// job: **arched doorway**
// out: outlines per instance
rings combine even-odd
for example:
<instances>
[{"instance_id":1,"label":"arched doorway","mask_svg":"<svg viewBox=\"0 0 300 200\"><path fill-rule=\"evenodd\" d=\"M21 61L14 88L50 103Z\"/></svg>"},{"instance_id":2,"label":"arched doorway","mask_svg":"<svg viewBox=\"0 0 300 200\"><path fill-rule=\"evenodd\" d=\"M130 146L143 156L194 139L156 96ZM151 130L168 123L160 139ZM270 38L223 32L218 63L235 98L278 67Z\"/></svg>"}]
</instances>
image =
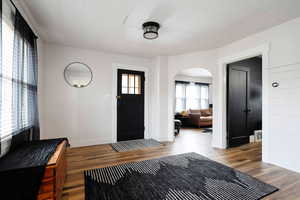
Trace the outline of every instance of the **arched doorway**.
<instances>
[{"instance_id":1,"label":"arched doorway","mask_svg":"<svg viewBox=\"0 0 300 200\"><path fill-rule=\"evenodd\" d=\"M213 131L213 94L212 96L213 88L213 74L207 69L197 67L199 68L187 68L179 71L174 75L173 82L173 114L174 118L175 140L175 144L180 145L181 150L183 148L189 151L199 150L199 146L209 146L211 147Z\"/></svg>"}]
</instances>

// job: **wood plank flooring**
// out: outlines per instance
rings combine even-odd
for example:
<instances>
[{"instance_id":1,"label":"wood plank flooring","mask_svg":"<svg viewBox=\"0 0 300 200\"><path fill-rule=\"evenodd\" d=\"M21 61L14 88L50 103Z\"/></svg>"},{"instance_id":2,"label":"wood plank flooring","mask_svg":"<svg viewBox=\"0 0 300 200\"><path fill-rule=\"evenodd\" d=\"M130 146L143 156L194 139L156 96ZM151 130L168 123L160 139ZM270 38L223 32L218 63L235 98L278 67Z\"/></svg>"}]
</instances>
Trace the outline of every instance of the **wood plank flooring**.
<instances>
[{"instance_id":1,"label":"wood plank flooring","mask_svg":"<svg viewBox=\"0 0 300 200\"><path fill-rule=\"evenodd\" d=\"M68 168L67 173L67 177L63 191L63 200L75 200L84 199L84 184L83 171L89 169L100 168L130 162L138 161L189 152L195 152L205 156L246 173L281 189L277 192L263 199L290 200L300 200L300 174L272 165L261 162L261 143L256 143L250 144L235 148L224 150L212 148L210 144L211 142L211 135L199 133L195 130L187 130L180 133L179 137L177 137L174 143L168 143L163 146L128 152L123 152L119 153L114 151L109 145L101 145L76 148L70 148L67 153Z\"/></svg>"}]
</instances>

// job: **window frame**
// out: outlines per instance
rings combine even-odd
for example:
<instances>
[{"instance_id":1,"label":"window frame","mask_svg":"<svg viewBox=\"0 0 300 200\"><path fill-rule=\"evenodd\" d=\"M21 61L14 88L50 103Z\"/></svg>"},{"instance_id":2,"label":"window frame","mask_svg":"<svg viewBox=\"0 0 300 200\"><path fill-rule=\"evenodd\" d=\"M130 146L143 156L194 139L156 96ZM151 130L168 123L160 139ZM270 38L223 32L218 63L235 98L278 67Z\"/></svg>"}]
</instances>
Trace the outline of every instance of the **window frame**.
<instances>
[{"instance_id":1,"label":"window frame","mask_svg":"<svg viewBox=\"0 0 300 200\"><path fill-rule=\"evenodd\" d=\"M0 109L1 114L0 121L0 141L4 141L19 133L33 129L34 125L34 119L30 114L31 110L29 108L30 103L34 103L29 100L30 92L37 92L36 89L37 86L30 83L29 77L30 69L29 62L31 58L30 52L35 53L29 50L32 48L29 43L26 39L22 38L21 42L22 42L24 68L22 74L19 78L14 77L14 62L15 40L16 34L18 34L14 28L14 17L16 12L15 8L11 4L2 4L3 8L1 24L2 28L1 32L2 48L1 54L2 58L2 64L0 72L1 89L1 93L0 98L1 98ZM14 93L14 88L23 88L21 93L17 95L21 95L21 109L18 110L15 106L14 102L16 97ZM21 115L20 120L16 115Z\"/></svg>"},{"instance_id":2,"label":"window frame","mask_svg":"<svg viewBox=\"0 0 300 200\"><path fill-rule=\"evenodd\" d=\"M175 82L175 112L179 112L186 111L190 109L208 109L209 107L209 84L205 83L194 82L176 81ZM200 94L199 98L188 97L188 87L193 87L193 85L196 87L198 87L199 93ZM185 89L185 96L183 97L178 97L177 93L177 89L178 85L184 85ZM199 108L189 108L188 101L197 101L199 106ZM178 101L183 101L184 103L184 110L178 110ZM202 95L202 87L206 87L207 89L207 97L204 97L204 95ZM205 101L206 106L204 107L202 102Z\"/></svg>"},{"instance_id":3,"label":"window frame","mask_svg":"<svg viewBox=\"0 0 300 200\"><path fill-rule=\"evenodd\" d=\"M124 95L141 95L142 80L142 76L138 74L127 73L123 73L122 75L121 86L121 94ZM126 77L127 81L127 83L125 87L123 85L123 78ZM132 85L130 77L132 77L133 75L133 87L131 87ZM133 89L133 93L129 90ZM124 89L128 91L124 92L123 91ZM135 85L138 84L138 86ZM136 81L139 80L138 82Z\"/></svg>"}]
</instances>

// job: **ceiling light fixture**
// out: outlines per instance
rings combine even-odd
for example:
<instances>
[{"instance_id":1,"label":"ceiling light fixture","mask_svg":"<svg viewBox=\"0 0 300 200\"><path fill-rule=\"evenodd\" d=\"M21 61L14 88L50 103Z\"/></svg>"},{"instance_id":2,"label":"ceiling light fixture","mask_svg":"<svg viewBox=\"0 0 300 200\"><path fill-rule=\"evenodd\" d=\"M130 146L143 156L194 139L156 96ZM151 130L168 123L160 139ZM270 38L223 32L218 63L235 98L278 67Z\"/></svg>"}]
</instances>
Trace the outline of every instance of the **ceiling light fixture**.
<instances>
[{"instance_id":1,"label":"ceiling light fixture","mask_svg":"<svg viewBox=\"0 0 300 200\"><path fill-rule=\"evenodd\" d=\"M154 39L158 38L158 31L160 27L160 26L157 22L149 21L150 22L145 22L143 25L144 34L143 35L145 39L153 40Z\"/></svg>"}]
</instances>

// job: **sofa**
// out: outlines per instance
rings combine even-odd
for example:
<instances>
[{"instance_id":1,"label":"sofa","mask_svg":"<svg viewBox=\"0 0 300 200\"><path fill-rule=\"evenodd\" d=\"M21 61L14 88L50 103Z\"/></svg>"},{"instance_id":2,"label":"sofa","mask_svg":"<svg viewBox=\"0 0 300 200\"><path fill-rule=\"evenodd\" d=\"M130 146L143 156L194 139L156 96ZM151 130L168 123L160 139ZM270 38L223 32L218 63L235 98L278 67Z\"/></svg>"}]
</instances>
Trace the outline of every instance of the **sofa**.
<instances>
[{"instance_id":1,"label":"sofa","mask_svg":"<svg viewBox=\"0 0 300 200\"><path fill-rule=\"evenodd\" d=\"M192 126L201 127L212 126L213 121L213 117L212 110L211 108L207 109L195 110L190 109L189 112L189 117L190 123Z\"/></svg>"}]
</instances>

